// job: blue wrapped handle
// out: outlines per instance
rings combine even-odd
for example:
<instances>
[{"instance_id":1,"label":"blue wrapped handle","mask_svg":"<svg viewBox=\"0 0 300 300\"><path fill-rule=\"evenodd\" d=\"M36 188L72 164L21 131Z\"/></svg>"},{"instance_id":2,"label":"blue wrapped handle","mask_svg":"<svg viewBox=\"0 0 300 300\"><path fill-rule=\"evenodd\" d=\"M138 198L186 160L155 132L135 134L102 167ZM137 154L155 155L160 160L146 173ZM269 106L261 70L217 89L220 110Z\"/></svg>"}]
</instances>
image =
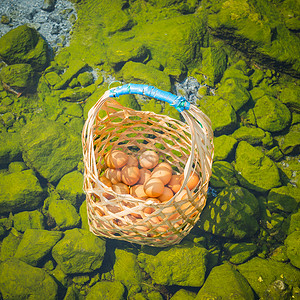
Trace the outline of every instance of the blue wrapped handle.
<instances>
[{"instance_id":1,"label":"blue wrapped handle","mask_svg":"<svg viewBox=\"0 0 300 300\"><path fill-rule=\"evenodd\" d=\"M187 110L190 108L190 104L185 98L181 96L177 96L169 92L163 91L159 89L152 86L140 84L131 84L124 84L126 85L116 87L109 90L109 97L118 97L122 95L131 94L137 94L146 96L154 98L158 100L164 101L168 103L175 108L181 113L183 110Z\"/></svg>"}]
</instances>

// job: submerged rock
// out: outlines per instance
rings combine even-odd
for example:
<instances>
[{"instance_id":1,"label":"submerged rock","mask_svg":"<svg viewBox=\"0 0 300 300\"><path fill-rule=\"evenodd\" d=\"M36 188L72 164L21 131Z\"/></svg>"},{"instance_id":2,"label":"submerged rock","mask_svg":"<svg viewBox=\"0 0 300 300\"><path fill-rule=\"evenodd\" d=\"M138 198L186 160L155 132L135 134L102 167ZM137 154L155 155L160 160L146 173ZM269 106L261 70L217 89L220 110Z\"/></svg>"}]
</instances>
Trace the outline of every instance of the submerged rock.
<instances>
[{"instance_id":1,"label":"submerged rock","mask_svg":"<svg viewBox=\"0 0 300 300\"><path fill-rule=\"evenodd\" d=\"M224 160L228 159L230 155L234 152L235 147L237 143L237 140L231 136L223 135L220 136L215 138L214 141L215 150L214 157L214 161Z\"/></svg>"},{"instance_id":2,"label":"submerged rock","mask_svg":"<svg viewBox=\"0 0 300 300\"><path fill-rule=\"evenodd\" d=\"M44 229L44 218L43 214L39 211L37 210L33 210L35 211L23 211L19 213L15 214L13 219L14 221L14 228L19 231L23 232L27 229Z\"/></svg>"},{"instance_id":3,"label":"submerged rock","mask_svg":"<svg viewBox=\"0 0 300 300\"><path fill-rule=\"evenodd\" d=\"M21 159L20 137L18 133L14 133L2 132L0 134L1 145L0 150L0 165L4 165L3 164L7 165L12 161Z\"/></svg>"},{"instance_id":4,"label":"submerged rock","mask_svg":"<svg viewBox=\"0 0 300 300\"><path fill-rule=\"evenodd\" d=\"M4 262L0 265L0 291L4 300L13 299L38 299L53 300L57 299L58 294L58 287L56 283L53 278L49 275L42 269L31 266L15 258L13 258Z\"/></svg>"},{"instance_id":5,"label":"submerged rock","mask_svg":"<svg viewBox=\"0 0 300 300\"><path fill-rule=\"evenodd\" d=\"M218 266L214 267L209 274L203 286L198 293L195 300L214 299L232 299L255 300L254 295L252 290L249 284L245 278L229 264L225 264Z\"/></svg>"},{"instance_id":6,"label":"submerged rock","mask_svg":"<svg viewBox=\"0 0 300 300\"><path fill-rule=\"evenodd\" d=\"M106 281L102 281L97 283L91 288L91 289L87 296L86 295L86 300L110 299L119 300L124 300L124 297L125 289L121 282L116 281L112 282Z\"/></svg>"},{"instance_id":7,"label":"submerged rock","mask_svg":"<svg viewBox=\"0 0 300 300\"><path fill-rule=\"evenodd\" d=\"M285 135L277 138L279 145L281 151L286 155L291 155L299 153L300 145L300 124L295 124L297 125L292 126L289 128L289 132Z\"/></svg>"},{"instance_id":8,"label":"submerged rock","mask_svg":"<svg viewBox=\"0 0 300 300\"><path fill-rule=\"evenodd\" d=\"M14 257L15 254L19 244L20 244L22 238L22 234L21 234L17 231L13 229L12 229L8 235L2 241L0 253L0 261L4 261L10 258Z\"/></svg>"},{"instance_id":9,"label":"submerged rock","mask_svg":"<svg viewBox=\"0 0 300 300\"><path fill-rule=\"evenodd\" d=\"M195 294L194 292L182 289L179 290L172 296L170 300L183 300L181 299L190 300L194 300L196 296L196 292Z\"/></svg>"},{"instance_id":10,"label":"submerged rock","mask_svg":"<svg viewBox=\"0 0 300 300\"><path fill-rule=\"evenodd\" d=\"M289 235L288 236L285 240L284 242L286 246L286 251L287 256L290 260L291 264L299 269L300 269L300 231L295 231Z\"/></svg>"},{"instance_id":11,"label":"submerged rock","mask_svg":"<svg viewBox=\"0 0 300 300\"><path fill-rule=\"evenodd\" d=\"M243 140L248 142L249 144L254 145L262 143L262 142L265 137L265 133L262 129L258 128L243 126L242 126L232 133L232 137L239 141Z\"/></svg>"},{"instance_id":12,"label":"submerged rock","mask_svg":"<svg viewBox=\"0 0 300 300\"><path fill-rule=\"evenodd\" d=\"M235 172L234 168L229 162L225 161L215 161L212 166L212 175L210 179L210 183L212 187L217 188L222 188L228 186L236 185L237 184L237 180L235 176Z\"/></svg>"}]
</instances>

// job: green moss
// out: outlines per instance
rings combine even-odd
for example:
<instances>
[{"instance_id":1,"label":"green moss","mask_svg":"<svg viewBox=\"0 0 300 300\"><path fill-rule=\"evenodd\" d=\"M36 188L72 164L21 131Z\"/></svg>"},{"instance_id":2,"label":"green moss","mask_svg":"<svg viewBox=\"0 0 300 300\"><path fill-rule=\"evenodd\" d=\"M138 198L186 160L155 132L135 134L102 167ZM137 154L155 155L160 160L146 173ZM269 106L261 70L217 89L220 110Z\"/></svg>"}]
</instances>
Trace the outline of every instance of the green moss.
<instances>
[{"instance_id":1,"label":"green moss","mask_svg":"<svg viewBox=\"0 0 300 300\"><path fill-rule=\"evenodd\" d=\"M242 242L240 243L228 243L224 244L224 249L225 253L229 256L229 261L234 264L239 264L243 263L253 256L257 250L257 245L252 243Z\"/></svg>"},{"instance_id":2,"label":"green moss","mask_svg":"<svg viewBox=\"0 0 300 300\"><path fill-rule=\"evenodd\" d=\"M196 295L196 293L183 289L181 289L177 291L171 298L171 300L180 300L184 299L187 300L191 300L195 299Z\"/></svg>"},{"instance_id":3,"label":"green moss","mask_svg":"<svg viewBox=\"0 0 300 300\"><path fill-rule=\"evenodd\" d=\"M5 164L7 165L11 162L15 160L17 160L21 158L20 140L20 137L18 133L11 133L4 132L0 133L1 144L0 151L0 163L1 165Z\"/></svg>"},{"instance_id":4,"label":"green moss","mask_svg":"<svg viewBox=\"0 0 300 300\"><path fill-rule=\"evenodd\" d=\"M22 238L22 234L21 234L16 230L12 229L9 234L9 235L4 238L1 245L0 257L0 261L4 261L10 258L14 257L15 254L19 244Z\"/></svg>"},{"instance_id":5,"label":"green moss","mask_svg":"<svg viewBox=\"0 0 300 300\"><path fill-rule=\"evenodd\" d=\"M61 77L55 72L48 72L50 73L46 73L45 76L46 81L52 86L56 85L57 84L61 81Z\"/></svg>"},{"instance_id":6,"label":"green moss","mask_svg":"<svg viewBox=\"0 0 300 300\"><path fill-rule=\"evenodd\" d=\"M93 83L94 79L93 74L90 72L82 72L84 73L80 73L77 78L79 83L81 84L81 86L85 87Z\"/></svg>"},{"instance_id":7,"label":"green moss","mask_svg":"<svg viewBox=\"0 0 300 300\"><path fill-rule=\"evenodd\" d=\"M215 149L214 158L215 161L220 160L224 160L228 159L231 154L233 154L235 146L236 146L237 142L237 140L231 136L223 135L220 136L215 138L214 141L214 145Z\"/></svg>"},{"instance_id":8,"label":"green moss","mask_svg":"<svg viewBox=\"0 0 300 300\"><path fill-rule=\"evenodd\" d=\"M109 299L122 300L126 299L123 296L125 292L125 289L121 282L116 281L114 282L105 281L104 281L96 283L92 288L86 297L87 300L95 300L99 299L100 296L102 300L103 299Z\"/></svg>"},{"instance_id":9,"label":"green moss","mask_svg":"<svg viewBox=\"0 0 300 300\"><path fill-rule=\"evenodd\" d=\"M298 152L300 145L300 124L295 124L297 125L292 126L289 128L289 132L285 135L280 137L277 137L277 139L279 143L280 150L286 155L296 153Z\"/></svg>"},{"instance_id":10,"label":"green moss","mask_svg":"<svg viewBox=\"0 0 300 300\"><path fill-rule=\"evenodd\" d=\"M243 140L248 142L249 144L253 145L260 144L264 138L265 136L265 132L262 130L263 129L250 127L242 126L240 128L233 132L232 137L239 141Z\"/></svg>"},{"instance_id":11,"label":"green moss","mask_svg":"<svg viewBox=\"0 0 300 300\"><path fill-rule=\"evenodd\" d=\"M25 211L18 213L14 215L14 228L19 231L23 232L27 229L44 229L44 217L42 213L37 210L33 210L35 211Z\"/></svg>"},{"instance_id":12,"label":"green moss","mask_svg":"<svg viewBox=\"0 0 300 300\"><path fill-rule=\"evenodd\" d=\"M212 187L219 188L221 188L237 184L237 180L235 176L235 172L233 167L229 162L223 161L216 161L213 163L212 170L212 175L210 179L210 183Z\"/></svg>"}]
</instances>

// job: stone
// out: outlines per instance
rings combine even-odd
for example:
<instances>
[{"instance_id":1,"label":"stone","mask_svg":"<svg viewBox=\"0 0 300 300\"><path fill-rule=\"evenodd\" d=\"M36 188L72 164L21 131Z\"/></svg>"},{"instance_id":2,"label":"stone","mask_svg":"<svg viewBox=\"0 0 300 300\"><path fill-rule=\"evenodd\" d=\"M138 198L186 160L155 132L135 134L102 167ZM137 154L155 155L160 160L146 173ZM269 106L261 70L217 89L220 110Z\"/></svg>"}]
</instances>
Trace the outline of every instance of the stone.
<instances>
[{"instance_id":1,"label":"stone","mask_svg":"<svg viewBox=\"0 0 300 300\"><path fill-rule=\"evenodd\" d=\"M214 161L226 160L233 154L235 147L237 143L237 140L231 136L223 135L216 137L214 139L215 154L214 152Z\"/></svg>"},{"instance_id":2,"label":"stone","mask_svg":"<svg viewBox=\"0 0 300 300\"><path fill-rule=\"evenodd\" d=\"M38 266L42 259L51 252L51 250L56 243L62 238L62 232L56 231L50 231L38 229L27 229L24 234L20 243L19 244L15 254L15 258L23 261L32 266Z\"/></svg>"},{"instance_id":3,"label":"stone","mask_svg":"<svg viewBox=\"0 0 300 300\"><path fill-rule=\"evenodd\" d=\"M14 228L19 231L24 233L26 229L44 229L44 218L43 214L39 211L37 210L33 210L35 211L23 211L14 215L13 219L14 223Z\"/></svg>"},{"instance_id":4,"label":"stone","mask_svg":"<svg viewBox=\"0 0 300 300\"><path fill-rule=\"evenodd\" d=\"M41 71L45 69L49 64L50 58L50 54L47 43L43 38L38 32L37 30L26 25L21 25L16 28L11 30L0 38L0 57L8 64L30 64L35 71Z\"/></svg>"},{"instance_id":5,"label":"stone","mask_svg":"<svg viewBox=\"0 0 300 300\"><path fill-rule=\"evenodd\" d=\"M121 282L127 289L130 296L141 290L142 274L137 259L137 255L128 251L121 249L115 249L115 262L113 267L113 271L115 280Z\"/></svg>"},{"instance_id":6,"label":"stone","mask_svg":"<svg viewBox=\"0 0 300 300\"><path fill-rule=\"evenodd\" d=\"M167 58L165 63L164 64L164 69L163 71L170 76L170 78L176 81L180 82L184 80L186 78L187 74L187 67L179 60L172 57L168 57L170 58Z\"/></svg>"},{"instance_id":7,"label":"stone","mask_svg":"<svg viewBox=\"0 0 300 300\"><path fill-rule=\"evenodd\" d=\"M227 68L225 71L221 81L221 85L226 83L227 80L231 81L230 82L234 81L235 82L237 86L242 86L248 90L250 86L250 81L249 77L245 74L247 71L247 66L245 65L245 61L241 60Z\"/></svg>"},{"instance_id":8,"label":"stone","mask_svg":"<svg viewBox=\"0 0 300 300\"><path fill-rule=\"evenodd\" d=\"M296 187L300 188L300 169L299 158L297 157L290 156L286 158L277 163L278 168L279 168L282 175L282 181L286 184L291 184L295 186Z\"/></svg>"},{"instance_id":9,"label":"stone","mask_svg":"<svg viewBox=\"0 0 300 300\"><path fill-rule=\"evenodd\" d=\"M203 59L202 60L201 73L207 77L205 81L209 86L213 86L220 81L226 68L227 62L227 56L225 52L221 48L215 47L208 47L206 48L202 48L201 50Z\"/></svg>"},{"instance_id":10,"label":"stone","mask_svg":"<svg viewBox=\"0 0 300 300\"><path fill-rule=\"evenodd\" d=\"M196 296L196 293L183 289L181 289L177 291L170 299L171 300L184 300L182 299L189 300L194 300Z\"/></svg>"},{"instance_id":11,"label":"stone","mask_svg":"<svg viewBox=\"0 0 300 300\"><path fill-rule=\"evenodd\" d=\"M0 219L0 238L2 238L7 235L12 228L13 222L11 214L8 218L3 217L1 218Z\"/></svg>"},{"instance_id":12,"label":"stone","mask_svg":"<svg viewBox=\"0 0 300 300\"><path fill-rule=\"evenodd\" d=\"M228 79L218 88L217 93L220 96L225 100L229 102L234 109L236 111L237 111L243 107L250 99L250 94L244 86L238 83L237 79L231 78L233 79Z\"/></svg>"},{"instance_id":13,"label":"stone","mask_svg":"<svg viewBox=\"0 0 300 300\"><path fill-rule=\"evenodd\" d=\"M294 231L294 232L287 236L287 237L284 242L284 243L286 247L286 252L287 256L290 260L291 264L299 269L300 269L300 231Z\"/></svg>"},{"instance_id":14,"label":"stone","mask_svg":"<svg viewBox=\"0 0 300 300\"><path fill-rule=\"evenodd\" d=\"M21 143L23 151L23 158L26 164L36 171L50 182L56 182L60 180L62 176L63 176L75 168L82 157L82 152L80 138L79 136L75 136L72 131L54 121L44 118L36 118L25 126L24 127L21 132Z\"/></svg>"},{"instance_id":15,"label":"stone","mask_svg":"<svg viewBox=\"0 0 300 300\"><path fill-rule=\"evenodd\" d=\"M29 210L36 209L41 203L43 199L44 192L37 178L32 170L26 170L10 174L4 174L0 175L0 188L1 192L0 197L0 209L1 213L18 212L24 210Z\"/></svg>"},{"instance_id":16,"label":"stone","mask_svg":"<svg viewBox=\"0 0 300 300\"><path fill-rule=\"evenodd\" d=\"M85 200L80 207L80 211L79 209L81 220L81 228L87 230L89 230L89 225L88 221L87 212L86 200Z\"/></svg>"},{"instance_id":17,"label":"stone","mask_svg":"<svg viewBox=\"0 0 300 300\"><path fill-rule=\"evenodd\" d=\"M43 5L41 9L46 11L49 12L53 11L55 7L56 1L57 0L44 0L43 3Z\"/></svg>"},{"instance_id":18,"label":"stone","mask_svg":"<svg viewBox=\"0 0 300 300\"><path fill-rule=\"evenodd\" d=\"M92 84L94 80L93 74L90 72L83 72L78 75L77 79L81 86L85 87Z\"/></svg>"},{"instance_id":19,"label":"stone","mask_svg":"<svg viewBox=\"0 0 300 300\"><path fill-rule=\"evenodd\" d=\"M141 107L137 100L135 96L131 94L127 94L129 95L122 95L116 99L122 105L126 107L131 108L135 110L141 110Z\"/></svg>"},{"instance_id":20,"label":"stone","mask_svg":"<svg viewBox=\"0 0 300 300\"><path fill-rule=\"evenodd\" d=\"M237 177L241 185L247 188L260 192L264 192L269 190L273 188L281 186L281 183L278 169L274 162L270 158L265 155L259 150L255 148L245 141L241 141L238 145L236 152L236 161L235 168L237 173Z\"/></svg>"},{"instance_id":21,"label":"stone","mask_svg":"<svg viewBox=\"0 0 300 300\"><path fill-rule=\"evenodd\" d=\"M171 91L171 84L170 77L165 73L156 69L141 63L129 61L123 67L121 71L123 76L124 81L129 82L135 83L146 84L154 86L162 90L167 91Z\"/></svg>"},{"instance_id":22,"label":"stone","mask_svg":"<svg viewBox=\"0 0 300 300\"><path fill-rule=\"evenodd\" d=\"M237 266L238 271L246 278L251 287L257 295L260 298L264 297L267 290L271 284L277 280L284 280L284 283L292 287L298 286L300 281L300 271L288 264L280 262L275 261L271 259L264 259L256 257L243 264ZM276 299L281 299L280 297Z\"/></svg>"},{"instance_id":23,"label":"stone","mask_svg":"<svg viewBox=\"0 0 300 300\"><path fill-rule=\"evenodd\" d=\"M253 110L256 118L257 126L262 129L271 132L276 132L284 130L290 124L291 120L291 113L285 105L275 98L267 95L266 95L257 100Z\"/></svg>"},{"instance_id":24,"label":"stone","mask_svg":"<svg viewBox=\"0 0 300 300\"><path fill-rule=\"evenodd\" d=\"M56 191L59 193L62 198L70 201L72 205L76 206L74 207L79 207L85 199L85 194L83 190L83 176L80 172L76 171L73 171L63 176L56 187Z\"/></svg>"},{"instance_id":25,"label":"stone","mask_svg":"<svg viewBox=\"0 0 300 300\"><path fill-rule=\"evenodd\" d=\"M282 245L278 247L271 253L271 254L270 258L276 261L281 262L288 262L289 259L288 258L286 252L286 246Z\"/></svg>"},{"instance_id":26,"label":"stone","mask_svg":"<svg viewBox=\"0 0 300 300\"><path fill-rule=\"evenodd\" d=\"M265 136L265 132L262 129L253 127L242 126L232 133L232 137L236 139L238 141L242 141L242 140L246 141L250 144L252 145L256 145L261 143Z\"/></svg>"},{"instance_id":27,"label":"stone","mask_svg":"<svg viewBox=\"0 0 300 300\"><path fill-rule=\"evenodd\" d=\"M165 285L173 285L197 287L201 287L204 284L208 252L205 248L195 246L184 247L173 247L165 249L154 255L141 252L138 256L138 260L140 265L151 277L156 284Z\"/></svg>"},{"instance_id":28,"label":"stone","mask_svg":"<svg viewBox=\"0 0 300 300\"><path fill-rule=\"evenodd\" d=\"M1 143L0 152L0 165L7 165L11 162L16 160L20 160L22 155L21 153L20 142L20 136L18 133L2 132L0 134Z\"/></svg>"},{"instance_id":29,"label":"stone","mask_svg":"<svg viewBox=\"0 0 300 300\"><path fill-rule=\"evenodd\" d=\"M277 138L279 145L279 147L283 154L288 155L292 155L298 153L299 153L300 145L300 124L295 124L297 125L292 126L289 128L289 132L285 135L278 138Z\"/></svg>"},{"instance_id":30,"label":"stone","mask_svg":"<svg viewBox=\"0 0 300 300\"><path fill-rule=\"evenodd\" d=\"M124 300L125 289L121 282L115 281L111 282L107 281L102 281L97 283L90 289L90 290L87 296L86 295L86 300L110 299L119 300Z\"/></svg>"},{"instance_id":31,"label":"stone","mask_svg":"<svg viewBox=\"0 0 300 300\"><path fill-rule=\"evenodd\" d=\"M25 170L28 169L25 163L20 161L15 161L17 162L11 162L8 167L8 172L11 173L20 172Z\"/></svg>"},{"instance_id":32,"label":"stone","mask_svg":"<svg viewBox=\"0 0 300 300\"><path fill-rule=\"evenodd\" d=\"M55 72L49 72L45 74L45 78L49 85L53 86L57 84L61 81L61 77Z\"/></svg>"},{"instance_id":33,"label":"stone","mask_svg":"<svg viewBox=\"0 0 300 300\"><path fill-rule=\"evenodd\" d=\"M267 201L267 205L270 211L274 212L275 211L282 211L288 213L290 213L296 210L297 206L300 202L300 190L290 185L288 186L284 186L277 188L275 188L271 189L268 195Z\"/></svg>"},{"instance_id":34,"label":"stone","mask_svg":"<svg viewBox=\"0 0 300 300\"><path fill-rule=\"evenodd\" d=\"M60 94L60 99L67 101L78 102L86 100L92 93L94 91L95 87L93 86L89 86L84 88L80 87L73 88L67 89Z\"/></svg>"},{"instance_id":35,"label":"stone","mask_svg":"<svg viewBox=\"0 0 300 300\"><path fill-rule=\"evenodd\" d=\"M253 236L258 230L259 204L255 196L246 189L238 186L231 186L224 189L210 202L206 206L203 211L199 223L199 228L215 235L239 240Z\"/></svg>"},{"instance_id":36,"label":"stone","mask_svg":"<svg viewBox=\"0 0 300 300\"><path fill-rule=\"evenodd\" d=\"M2 122L5 126L6 127L10 127L14 124L15 120L15 115L11 112L7 112L5 113L1 116L1 120Z\"/></svg>"},{"instance_id":37,"label":"stone","mask_svg":"<svg viewBox=\"0 0 300 300\"><path fill-rule=\"evenodd\" d=\"M15 258L13 258L3 262L0 266L0 291L4 300L13 299L28 299L53 300L57 299L58 295L58 287L56 283L53 278L49 275L42 269L31 266Z\"/></svg>"},{"instance_id":38,"label":"stone","mask_svg":"<svg viewBox=\"0 0 300 300\"><path fill-rule=\"evenodd\" d=\"M246 279L229 264L222 264L222 265L214 267L209 274L203 286L198 293L195 300L214 299L232 299L255 300L254 295L252 290L249 284Z\"/></svg>"},{"instance_id":39,"label":"stone","mask_svg":"<svg viewBox=\"0 0 300 300\"><path fill-rule=\"evenodd\" d=\"M76 208L67 200L58 200L54 199L50 202L48 211L49 215L53 218L56 224L57 228L63 230L73 228L79 226L80 222L80 217L78 213L76 212Z\"/></svg>"},{"instance_id":40,"label":"stone","mask_svg":"<svg viewBox=\"0 0 300 300\"><path fill-rule=\"evenodd\" d=\"M295 231L300 231L300 212L298 209L298 212L291 214L289 227L288 232L288 234L290 234L294 232Z\"/></svg>"},{"instance_id":41,"label":"stone","mask_svg":"<svg viewBox=\"0 0 300 300\"><path fill-rule=\"evenodd\" d=\"M2 241L0 253L0 261L4 261L13 257L15 257L14 256L19 244L20 244L22 238L22 234L17 231L13 229L10 232Z\"/></svg>"},{"instance_id":42,"label":"stone","mask_svg":"<svg viewBox=\"0 0 300 300\"><path fill-rule=\"evenodd\" d=\"M224 244L224 251L229 257L229 261L235 265L243 263L253 256L257 250L257 245L253 243L242 242L240 243L228 243Z\"/></svg>"},{"instance_id":43,"label":"stone","mask_svg":"<svg viewBox=\"0 0 300 300\"><path fill-rule=\"evenodd\" d=\"M284 156L282 152L280 150L278 146L275 146L265 153L266 155L267 156L274 161L280 161Z\"/></svg>"},{"instance_id":44,"label":"stone","mask_svg":"<svg viewBox=\"0 0 300 300\"><path fill-rule=\"evenodd\" d=\"M27 90L31 92L34 90L36 81L35 78L35 74L30 64L12 64L14 65L9 65L2 68L0 72L0 80L9 86L13 89L19 92Z\"/></svg>"},{"instance_id":45,"label":"stone","mask_svg":"<svg viewBox=\"0 0 300 300\"><path fill-rule=\"evenodd\" d=\"M279 98L281 102L291 109L293 111L300 112L300 90L299 86L295 85L284 88L281 92Z\"/></svg>"},{"instance_id":46,"label":"stone","mask_svg":"<svg viewBox=\"0 0 300 300\"><path fill-rule=\"evenodd\" d=\"M251 73L250 79L252 83L252 86L256 88L256 86L257 88L259 84L264 78L264 73L263 71L259 69L255 69L255 70L252 75ZM250 91L251 95L253 94ZM254 99L253 96L252 98Z\"/></svg>"},{"instance_id":47,"label":"stone","mask_svg":"<svg viewBox=\"0 0 300 300\"><path fill-rule=\"evenodd\" d=\"M235 172L234 168L229 162L225 161L214 161L212 167L212 174L210 180L210 185L215 188L222 188L228 186L235 185L237 184L237 180L235 176Z\"/></svg>"},{"instance_id":48,"label":"stone","mask_svg":"<svg viewBox=\"0 0 300 300\"><path fill-rule=\"evenodd\" d=\"M96 270L101 267L105 252L105 241L86 230L76 228L69 230L65 231L65 236L53 247L52 251L52 255L55 260L65 274L88 273Z\"/></svg>"}]
</instances>

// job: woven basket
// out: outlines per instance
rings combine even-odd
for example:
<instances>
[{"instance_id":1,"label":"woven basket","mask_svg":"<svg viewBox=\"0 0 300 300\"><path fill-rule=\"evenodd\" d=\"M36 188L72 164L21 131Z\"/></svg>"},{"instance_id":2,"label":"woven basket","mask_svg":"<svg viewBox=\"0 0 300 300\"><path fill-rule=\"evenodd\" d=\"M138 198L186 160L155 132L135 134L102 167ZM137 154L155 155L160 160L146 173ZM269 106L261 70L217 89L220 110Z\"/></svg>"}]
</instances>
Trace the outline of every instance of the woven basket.
<instances>
[{"instance_id":1,"label":"woven basket","mask_svg":"<svg viewBox=\"0 0 300 300\"><path fill-rule=\"evenodd\" d=\"M85 171L84 176L84 189L86 193L88 219L90 230L96 235L150 246L163 247L179 243L190 231L198 220L205 205L213 157L213 134L208 117L193 105L187 102L184 98L144 85L129 84L108 90L90 110L83 129L82 138ZM104 157L107 151L118 149L137 157L146 150L154 150L159 156L160 160L172 164L173 173L184 174L184 178L181 189L171 200L161 203L138 199L128 194L118 194L101 182L99 178L106 168ZM123 106L113 98L124 94L140 94L168 102L180 111L186 123L176 120L164 115L160 115L147 111L137 111ZM200 181L196 188L191 191L186 187L187 181L193 171L199 175ZM181 200L177 197L183 189L187 190L188 198ZM148 214L143 211L151 206L153 212Z\"/></svg>"}]
</instances>

